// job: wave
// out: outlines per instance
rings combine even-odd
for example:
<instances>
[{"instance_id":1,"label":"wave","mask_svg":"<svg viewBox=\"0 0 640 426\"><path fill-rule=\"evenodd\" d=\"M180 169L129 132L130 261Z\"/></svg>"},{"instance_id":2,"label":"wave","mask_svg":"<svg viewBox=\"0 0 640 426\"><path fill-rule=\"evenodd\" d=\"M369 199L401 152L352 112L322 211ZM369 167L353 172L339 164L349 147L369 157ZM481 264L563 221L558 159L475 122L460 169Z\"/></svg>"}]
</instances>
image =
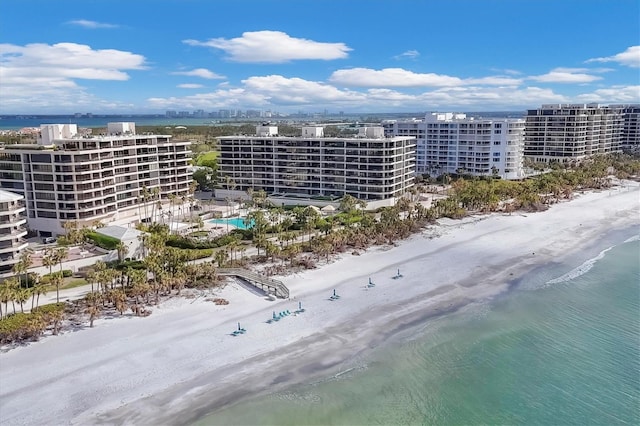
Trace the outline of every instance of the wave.
<instances>
[{"instance_id":1,"label":"wave","mask_svg":"<svg viewBox=\"0 0 640 426\"><path fill-rule=\"evenodd\" d=\"M624 241L624 243L627 243L636 241L640 241L640 234L638 234L631 237Z\"/></svg>"},{"instance_id":2,"label":"wave","mask_svg":"<svg viewBox=\"0 0 640 426\"><path fill-rule=\"evenodd\" d=\"M608 251L616 246L612 246L602 251L596 256L586 261L582 264L574 269L563 275L557 278L550 280L546 282L547 285L552 284L556 284L570 281L578 277L587 273L594 266L596 262L604 258Z\"/></svg>"}]
</instances>

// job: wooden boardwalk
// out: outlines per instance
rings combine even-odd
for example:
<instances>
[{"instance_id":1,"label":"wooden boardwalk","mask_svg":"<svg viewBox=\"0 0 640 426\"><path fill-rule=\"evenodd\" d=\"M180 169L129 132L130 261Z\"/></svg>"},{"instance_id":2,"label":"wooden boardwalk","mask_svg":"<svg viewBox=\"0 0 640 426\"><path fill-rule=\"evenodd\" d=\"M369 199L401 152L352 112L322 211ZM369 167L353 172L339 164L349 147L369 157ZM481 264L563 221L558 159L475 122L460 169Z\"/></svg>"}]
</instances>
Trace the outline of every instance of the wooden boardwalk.
<instances>
[{"instance_id":1,"label":"wooden boardwalk","mask_svg":"<svg viewBox=\"0 0 640 426\"><path fill-rule=\"evenodd\" d=\"M216 273L221 276L235 276L243 279L252 285L270 294L274 294L276 297L283 298L289 298L289 289L280 281L266 277L245 269L239 268L216 268Z\"/></svg>"}]
</instances>

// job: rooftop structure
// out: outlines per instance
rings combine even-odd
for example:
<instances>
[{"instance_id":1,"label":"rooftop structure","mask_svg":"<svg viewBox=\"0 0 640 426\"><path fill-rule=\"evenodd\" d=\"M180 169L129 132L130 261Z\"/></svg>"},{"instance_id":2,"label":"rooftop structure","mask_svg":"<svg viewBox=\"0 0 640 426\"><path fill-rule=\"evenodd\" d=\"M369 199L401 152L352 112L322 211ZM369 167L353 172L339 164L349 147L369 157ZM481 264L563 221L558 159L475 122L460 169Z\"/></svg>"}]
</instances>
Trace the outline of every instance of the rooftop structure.
<instances>
[{"instance_id":1,"label":"rooftop structure","mask_svg":"<svg viewBox=\"0 0 640 426\"><path fill-rule=\"evenodd\" d=\"M288 196L339 198L347 194L371 202L391 201L405 193L413 184L415 155L415 139L411 137L400 137L386 138L382 128L370 128L359 137L344 138L324 137L322 127L312 126L302 127L302 137L291 137L277 136L277 127L271 125L267 132L263 126L257 126L256 136L225 136L220 138L219 174L223 188L215 193L225 195L234 191L263 190L271 195Z\"/></svg>"},{"instance_id":2,"label":"rooftop structure","mask_svg":"<svg viewBox=\"0 0 640 426\"><path fill-rule=\"evenodd\" d=\"M423 119L389 120L383 123L387 135L415 137L417 141L416 154L416 173L437 176L444 174L469 174L479 176L497 176L507 179L523 179L524 120L502 118L480 119L471 118L459 113L429 113Z\"/></svg>"},{"instance_id":3,"label":"rooftop structure","mask_svg":"<svg viewBox=\"0 0 640 426\"><path fill-rule=\"evenodd\" d=\"M173 141L170 135L135 134L135 123L108 123L107 134L95 135L80 133L75 124L43 124L36 144L26 145L9 145L0 150L0 189L14 192L25 197L29 228L39 232L43 237L64 233L63 225L64 221L75 221L82 225L91 226L95 221L110 222L117 224L152 220L151 215L158 213L157 202L168 202L170 196L187 196L192 179L188 167L190 152L190 141Z\"/></svg>"}]
</instances>

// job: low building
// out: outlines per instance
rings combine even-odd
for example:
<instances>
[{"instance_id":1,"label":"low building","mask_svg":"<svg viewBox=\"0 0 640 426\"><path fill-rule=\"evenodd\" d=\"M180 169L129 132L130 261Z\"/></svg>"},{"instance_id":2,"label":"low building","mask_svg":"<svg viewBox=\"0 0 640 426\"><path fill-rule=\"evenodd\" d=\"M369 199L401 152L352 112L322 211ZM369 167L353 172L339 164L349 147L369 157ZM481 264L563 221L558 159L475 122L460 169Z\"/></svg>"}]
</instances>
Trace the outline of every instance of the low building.
<instances>
[{"instance_id":1,"label":"low building","mask_svg":"<svg viewBox=\"0 0 640 426\"><path fill-rule=\"evenodd\" d=\"M19 262L19 257L21 252L27 249L28 243L24 238L27 234L27 229L23 226L27 223L25 212L24 197L10 192L0 190L0 279L12 275L12 267Z\"/></svg>"},{"instance_id":2,"label":"low building","mask_svg":"<svg viewBox=\"0 0 640 426\"><path fill-rule=\"evenodd\" d=\"M114 225L111 225L96 229L96 233L116 239L122 242L127 248L126 253L123 254L123 259L127 258L136 259L144 259L142 236L144 233L134 228ZM115 260L118 258L115 252L115 259L108 259L111 260Z\"/></svg>"},{"instance_id":3,"label":"low building","mask_svg":"<svg viewBox=\"0 0 640 426\"><path fill-rule=\"evenodd\" d=\"M277 126L265 125L256 127L256 136L237 135L220 137L219 173L221 186L216 192L216 197L221 198L229 197L234 198L250 190L262 190L275 197L305 198L335 200L348 194L365 201L371 206L391 205L413 185L415 170L415 137L385 137L382 128L369 128L362 130L358 136L348 138L324 137L322 127L316 126L303 127L301 137L278 136Z\"/></svg>"}]
</instances>

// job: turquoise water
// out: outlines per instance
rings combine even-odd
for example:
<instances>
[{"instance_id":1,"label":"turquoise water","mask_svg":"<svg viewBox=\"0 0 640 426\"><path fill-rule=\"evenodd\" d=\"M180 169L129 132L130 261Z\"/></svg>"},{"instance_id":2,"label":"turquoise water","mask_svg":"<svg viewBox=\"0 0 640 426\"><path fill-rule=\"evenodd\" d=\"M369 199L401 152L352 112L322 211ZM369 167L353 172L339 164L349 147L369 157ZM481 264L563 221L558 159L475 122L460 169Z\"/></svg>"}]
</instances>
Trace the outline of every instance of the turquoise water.
<instances>
[{"instance_id":1,"label":"turquoise water","mask_svg":"<svg viewBox=\"0 0 640 426\"><path fill-rule=\"evenodd\" d=\"M486 424L595 425L640 424L640 240L629 241L599 253L601 247L581 258L579 254L571 264L548 265L525 277L507 294L486 304L472 306L464 311L433 319L371 352L365 359L353 360L354 370L338 377L292 387L284 392L254 398L220 410L199 421L198 425L302 425L418 425L422 424L449 425Z\"/></svg>"},{"instance_id":2,"label":"turquoise water","mask_svg":"<svg viewBox=\"0 0 640 426\"><path fill-rule=\"evenodd\" d=\"M216 219L209 220L209 223L224 225L228 224L240 229L248 229L252 226L247 227L244 222L245 218L239 217L234 217L236 218Z\"/></svg>"}]
</instances>

